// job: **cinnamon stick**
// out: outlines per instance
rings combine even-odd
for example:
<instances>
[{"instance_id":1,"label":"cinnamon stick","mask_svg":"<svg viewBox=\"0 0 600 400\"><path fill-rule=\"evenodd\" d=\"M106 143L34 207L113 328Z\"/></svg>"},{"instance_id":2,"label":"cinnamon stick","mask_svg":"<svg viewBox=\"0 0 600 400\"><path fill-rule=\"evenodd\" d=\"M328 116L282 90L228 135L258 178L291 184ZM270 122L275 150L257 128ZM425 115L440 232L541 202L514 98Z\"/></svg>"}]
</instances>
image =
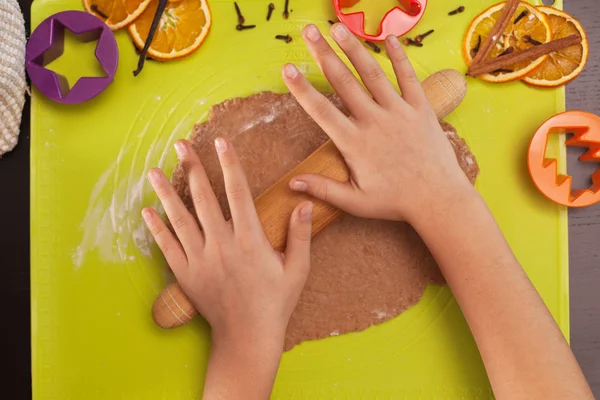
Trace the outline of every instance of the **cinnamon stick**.
<instances>
[{"instance_id":1,"label":"cinnamon stick","mask_svg":"<svg viewBox=\"0 0 600 400\"><path fill-rule=\"evenodd\" d=\"M486 38L479 50L473 59L471 65L474 66L481 62L485 62L492 52L498 41L508 26L519 4L520 0L507 0L500 17L496 22L490 33Z\"/></svg>"},{"instance_id":2,"label":"cinnamon stick","mask_svg":"<svg viewBox=\"0 0 600 400\"><path fill-rule=\"evenodd\" d=\"M523 50L500 56L488 61L475 65L470 66L467 73L470 77L475 77L501 69L517 63L534 60L544 55L570 47L581 43L582 39L579 35L575 34L567 37L555 40Z\"/></svg>"}]
</instances>

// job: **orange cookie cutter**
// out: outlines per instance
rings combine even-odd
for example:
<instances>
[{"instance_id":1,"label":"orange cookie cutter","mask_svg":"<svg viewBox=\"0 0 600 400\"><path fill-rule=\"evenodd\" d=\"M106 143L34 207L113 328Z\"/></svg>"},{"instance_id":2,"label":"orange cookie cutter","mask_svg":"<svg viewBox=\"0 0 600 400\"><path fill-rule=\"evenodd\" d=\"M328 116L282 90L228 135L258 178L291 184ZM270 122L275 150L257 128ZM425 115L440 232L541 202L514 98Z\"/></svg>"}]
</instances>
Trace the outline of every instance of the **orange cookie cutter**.
<instances>
[{"instance_id":1,"label":"orange cookie cutter","mask_svg":"<svg viewBox=\"0 0 600 400\"><path fill-rule=\"evenodd\" d=\"M356 35L366 40L375 41L383 41L387 36L392 35L399 37L404 35L412 29L419 22L423 15L427 4L427 0L398 0L400 4L405 10L397 6L388 11L380 23L379 34L375 35L370 35L365 32L365 16L364 12L359 12L347 14L343 13L341 9L351 7L361 0L333 0L334 7L339 20L352 32Z\"/></svg>"},{"instance_id":2,"label":"orange cookie cutter","mask_svg":"<svg viewBox=\"0 0 600 400\"><path fill-rule=\"evenodd\" d=\"M600 167L591 176L592 184L589 188L572 190L572 176L558 173L558 165L556 159L546 157L546 148L550 134L561 133L570 133L574 135L565 141L566 146L586 147L590 149L578 158L583 162L600 162L600 117L596 115L582 111L567 111L550 118L539 127L531 141L528 154L528 165L530 174L535 184L544 195L556 203L570 207L584 207L600 202Z\"/></svg>"}]
</instances>

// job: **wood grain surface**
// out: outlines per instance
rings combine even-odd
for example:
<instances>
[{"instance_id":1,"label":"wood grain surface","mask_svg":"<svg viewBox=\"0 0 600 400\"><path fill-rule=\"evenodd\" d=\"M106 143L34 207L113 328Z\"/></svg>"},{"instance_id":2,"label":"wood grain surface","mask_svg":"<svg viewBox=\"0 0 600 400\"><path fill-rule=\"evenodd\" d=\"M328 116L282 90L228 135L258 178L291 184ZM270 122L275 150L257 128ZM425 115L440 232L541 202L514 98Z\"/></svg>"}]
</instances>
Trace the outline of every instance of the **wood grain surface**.
<instances>
[{"instance_id":1,"label":"wood grain surface","mask_svg":"<svg viewBox=\"0 0 600 400\"><path fill-rule=\"evenodd\" d=\"M600 399L600 204L582 209L570 209L569 214L570 293L571 331L571 346L596 397ZM590 56L586 67L581 76L567 86L567 110L580 109L600 115L600 0L564 0L564 8L581 22L588 35L590 47ZM574 177L574 186L589 187L591 173L600 165L587 165L576 160L583 150L575 148L568 148L568 173Z\"/></svg>"}]
</instances>

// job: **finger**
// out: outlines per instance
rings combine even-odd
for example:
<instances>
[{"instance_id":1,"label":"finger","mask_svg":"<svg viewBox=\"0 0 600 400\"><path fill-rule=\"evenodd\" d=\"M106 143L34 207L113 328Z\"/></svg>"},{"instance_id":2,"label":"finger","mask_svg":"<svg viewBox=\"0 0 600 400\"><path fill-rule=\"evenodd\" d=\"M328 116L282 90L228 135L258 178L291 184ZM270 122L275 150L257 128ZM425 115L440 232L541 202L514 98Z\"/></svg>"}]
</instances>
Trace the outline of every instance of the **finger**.
<instances>
[{"instance_id":1,"label":"finger","mask_svg":"<svg viewBox=\"0 0 600 400\"><path fill-rule=\"evenodd\" d=\"M171 269L176 276L184 272L188 264L187 258L180 244L153 208L146 208L142 210L142 216L148 228Z\"/></svg>"},{"instance_id":2,"label":"finger","mask_svg":"<svg viewBox=\"0 0 600 400\"><path fill-rule=\"evenodd\" d=\"M350 212L355 208L356 198L356 193L353 187L348 183L344 183L321 175L313 174L297 175L291 180L289 185L292 190L309 194L316 198L332 205L345 211Z\"/></svg>"},{"instance_id":3,"label":"finger","mask_svg":"<svg viewBox=\"0 0 600 400\"><path fill-rule=\"evenodd\" d=\"M348 108L353 116L358 118L372 113L377 103L375 103L350 70L338 56L327 42L315 25L310 24L303 29L303 37L311 54L318 64L323 73L341 99Z\"/></svg>"},{"instance_id":4,"label":"finger","mask_svg":"<svg viewBox=\"0 0 600 400\"><path fill-rule=\"evenodd\" d=\"M234 226L234 230L245 233L257 228L261 228L245 173L233 146L229 141L223 138L216 138L215 145L223 173L225 187Z\"/></svg>"},{"instance_id":5,"label":"finger","mask_svg":"<svg viewBox=\"0 0 600 400\"><path fill-rule=\"evenodd\" d=\"M386 48L388 56L390 59L403 97L405 101L414 106L422 104L427 101L424 91L408 58L398 39L395 36L391 35L386 38Z\"/></svg>"},{"instance_id":6,"label":"finger","mask_svg":"<svg viewBox=\"0 0 600 400\"><path fill-rule=\"evenodd\" d=\"M185 172L189 182L190 192L195 211L202 227L205 236L220 232L225 228L225 221L217 199L211 186L203 166L198 156L189 143L184 140L180 140L175 143L175 148L182 167Z\"/></svg>"},{"instance_id":7,"label":"finger","mask_svg":"<svg viewBox=\"0 0 600 400\"><path fill-rule=\"evenodd\" d=\"M299 279L303 285L306 280L310 267L310 252L312 225L312 216L313 206L312 202L303 202L296 207L292 213L288 230L287 242L285 254L285 263L286 273L290 274L294 280Z\"/></svg>"},{"instance_id":8,"label":"finger","mask_svg":"<svg viewBox=\"0 0 600 400\"><path fill-rule=\"evenodd\" d=\"M371 94L378 103L384 106L398 102L399 96L380 65L369 52L365 47L343 24L337 23L331 27L331 34L334 39L347 56L356 69L365 85Z\"/></svg>"},{"instance_id":9,"label":"finger","mask_svg":"<svg viewBox=\"0 0 600 400\"><path fill-rule=\"evenodd\" d=\"M350 120L321 93L315 89L293 64L286 64L283 69L283 78L286 85L302 107L308 114L325 132L334 142L339 149L346 132L350 131L353 125Z\"/></svg>"},{"instance_id":10,"label":"finger","mask_svg":"<svg viewBox=\"0 0 600 400\"><path fill-rule=\"evenodd\" d=\"M154 168L149 171L148 176L149 180L158 196L173 227L178 238L186 252L189 252L199 245L203 243L203 237L196 221L186 208L181 199L171 184L160 169Z\"/></svg>"}]
</instances>

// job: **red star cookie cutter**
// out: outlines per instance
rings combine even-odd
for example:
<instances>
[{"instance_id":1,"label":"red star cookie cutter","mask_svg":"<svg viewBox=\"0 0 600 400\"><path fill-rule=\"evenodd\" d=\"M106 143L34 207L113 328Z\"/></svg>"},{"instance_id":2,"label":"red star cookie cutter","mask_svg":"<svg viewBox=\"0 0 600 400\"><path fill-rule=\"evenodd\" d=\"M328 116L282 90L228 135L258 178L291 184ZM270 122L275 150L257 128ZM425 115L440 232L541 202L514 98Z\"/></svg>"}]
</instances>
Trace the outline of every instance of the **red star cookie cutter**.
<instances>
[{"instance_id":1,"label":"red star cookie cutter","mask_svg":"<svg viewBox=\"0 0 600 400\"><path fill-rule=\"evenodd\" d=\"M357 3L361 0L333 0L334 7L339 20L345 25L356 35L366 40L373 41L383 41L387 36L392 35L399 37L404 35L412 29L417 24L424 14L427 3L427 0L398 0L404 9L397 6L388 11L380 23L379 33L376 35L370 35L365 32L365 16L364 12L359 12L347 14L342 13L342 9L350 7Z\"/></svg>"},{"instance_id":2,"label":"red star cookie cutter","mask_svg":"<svg viewBox=\"0 0 600 400\"><path fill-rule=\"evenodd\" d=\"M528 154L528 165L530 174L535 184L542 193L551 200L559 204L570 207L584 207L600 202L600 167L591 176L592 184L589 188L572 190L572 176L557 173L558 167L556 159L546 157L546 149L549 135L556 133L570 133L574 135L565 141L566 146L586 147L590 149L579 157L579 161L600 163L600 116L581 111L569 111L551 117L539 127L531 141Z\"/></svg>"}]
</instances>

